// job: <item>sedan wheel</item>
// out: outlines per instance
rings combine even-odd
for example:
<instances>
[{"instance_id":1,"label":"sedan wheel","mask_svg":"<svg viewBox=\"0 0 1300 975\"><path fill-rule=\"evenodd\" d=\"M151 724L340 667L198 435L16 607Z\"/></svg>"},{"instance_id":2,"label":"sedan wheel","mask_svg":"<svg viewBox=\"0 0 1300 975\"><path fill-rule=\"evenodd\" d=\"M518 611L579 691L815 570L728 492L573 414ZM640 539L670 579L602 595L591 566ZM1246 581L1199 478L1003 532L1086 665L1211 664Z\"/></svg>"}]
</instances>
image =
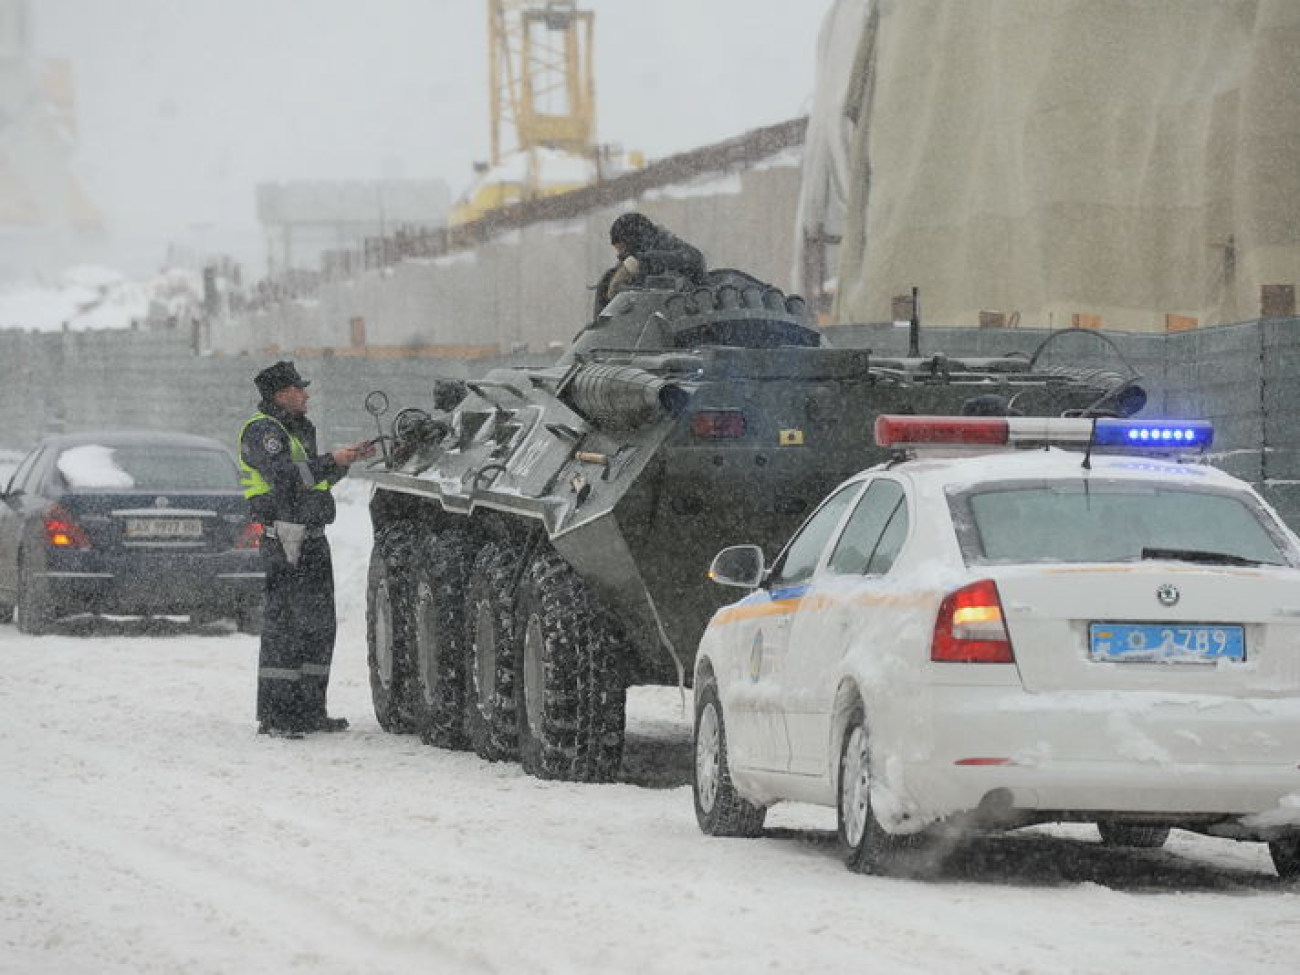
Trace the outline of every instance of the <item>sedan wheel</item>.
<instances>
[{"instance_id":1,"label":"sedan wheel","mask_svg":"<svg viewBox=\"0 0 1300 975\"><path fill-rule=\"evenodd\" d=\"M1165 826L1157 826L1099 821L1097 827L1102 843L1107 846L1156 849L1163 846L1169 836L1170 828Z\"/></svg>"},{"instance_id":2,"label":"sedan wheel","mask_svg":"<svg viewBox=\"0 0 1300 975\"><path fill-rule=\"evenodd\" d=\"M1300 879L1300 835L1293 835L1268 842L1270 854L1279 877L1289 881Z\"/></svg>"},{"instance_id":3,"label":"sedan wheel","mask_svg":"<svg viewBox=\"0 0 1300 975\"><path fill-rule=\"evenodd\" d=\"M21 563L19 575L19 587L16 611L16 625L21 632L31 635L42 635L49 631L52 618L46 581L34 571L25 557Z\"/></svg>"}]
</instances>

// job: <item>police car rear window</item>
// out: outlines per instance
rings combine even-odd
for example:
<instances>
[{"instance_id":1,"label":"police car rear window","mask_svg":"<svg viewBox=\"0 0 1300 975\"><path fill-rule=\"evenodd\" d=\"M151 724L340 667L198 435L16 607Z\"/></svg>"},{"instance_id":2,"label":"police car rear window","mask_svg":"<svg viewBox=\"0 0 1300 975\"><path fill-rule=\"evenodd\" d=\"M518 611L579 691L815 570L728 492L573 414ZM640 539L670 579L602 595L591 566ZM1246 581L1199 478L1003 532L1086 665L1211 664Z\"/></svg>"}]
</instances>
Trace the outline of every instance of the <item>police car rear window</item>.
<instances>
[{"instance_id":1,"label":"police car rear window","mask_svg":"<svg viewBox=\"0 0 1300 975\"><path fill-rule=\"evenodd\" d=\"M1250 495L1119 482L1073 480L979 486L949 499L966 563L1001 564L1033 562L1087 563L1136 561L1163 552L1194 554L1199 560L1278 565L1296 564L1297 554L1263 507Z\"/></svg>"}]
</instances>

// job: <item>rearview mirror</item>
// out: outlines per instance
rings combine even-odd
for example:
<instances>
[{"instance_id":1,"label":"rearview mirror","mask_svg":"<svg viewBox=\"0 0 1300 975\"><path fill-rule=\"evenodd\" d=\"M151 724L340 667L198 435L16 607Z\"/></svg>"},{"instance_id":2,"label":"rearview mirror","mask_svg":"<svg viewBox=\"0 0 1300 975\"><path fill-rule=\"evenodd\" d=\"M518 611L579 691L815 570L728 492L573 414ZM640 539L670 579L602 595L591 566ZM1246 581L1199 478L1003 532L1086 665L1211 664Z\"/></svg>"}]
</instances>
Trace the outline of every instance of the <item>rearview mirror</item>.
<instances>
[{"instance_id":1,"label":"rearview mirror","mask_svg":"<svg viewBox=\"0 0 1300 975\"><path fill-rule=\"evenodd\" d=\"M708 575L713 582L723 585L744 588L756 588L762 581L765 571L763 551L759 546L746 544L728 547L717 553L712 561Z\"/></svg>"}]
</instances>

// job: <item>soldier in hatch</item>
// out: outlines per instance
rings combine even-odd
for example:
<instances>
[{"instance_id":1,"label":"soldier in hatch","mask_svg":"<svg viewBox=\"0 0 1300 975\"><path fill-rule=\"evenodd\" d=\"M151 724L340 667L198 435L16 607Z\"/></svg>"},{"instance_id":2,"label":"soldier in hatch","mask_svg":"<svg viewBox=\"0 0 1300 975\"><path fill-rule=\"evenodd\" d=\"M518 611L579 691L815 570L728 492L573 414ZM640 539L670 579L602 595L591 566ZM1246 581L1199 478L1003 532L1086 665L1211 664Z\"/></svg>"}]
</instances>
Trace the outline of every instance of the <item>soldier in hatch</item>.
<instances>
[{"instance_id":1,"label":"soldier in hatch","mask_svg":"<svg viewBox=\"0 0 1300 975\"><path fill-rule=\"evenodd\" d=\"M641 213L631 212L619 216L610 228L610 240L619 262L605 273L597 287L596 314L619 291L628 286L635 286L650 275L677 274L694 284L703 284L705 272L705 258L699 250L651 221Z\"/></svg>"}]
</instances>

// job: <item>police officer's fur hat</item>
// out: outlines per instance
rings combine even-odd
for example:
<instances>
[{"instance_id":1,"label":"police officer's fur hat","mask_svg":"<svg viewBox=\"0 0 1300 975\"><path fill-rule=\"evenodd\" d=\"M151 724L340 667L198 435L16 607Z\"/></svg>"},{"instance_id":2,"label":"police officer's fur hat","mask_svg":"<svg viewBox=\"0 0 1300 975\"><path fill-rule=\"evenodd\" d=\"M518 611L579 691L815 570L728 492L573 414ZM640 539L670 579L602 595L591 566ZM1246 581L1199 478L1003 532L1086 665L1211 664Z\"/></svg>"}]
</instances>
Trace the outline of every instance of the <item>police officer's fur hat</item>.
<instances>
[{"instance_id":1,"label":"police officer's fur hat","mask_svg":"<svg viewBox=\"0 0 1300 975\"><path fill-rule=\"evenodd\" d=\"M292 361L282 360L256 374L253 381L263 399L270 400L276 392L291 386L302 387L308 386L311 382L301 377Z\"/></svg>"}]
</instances>

